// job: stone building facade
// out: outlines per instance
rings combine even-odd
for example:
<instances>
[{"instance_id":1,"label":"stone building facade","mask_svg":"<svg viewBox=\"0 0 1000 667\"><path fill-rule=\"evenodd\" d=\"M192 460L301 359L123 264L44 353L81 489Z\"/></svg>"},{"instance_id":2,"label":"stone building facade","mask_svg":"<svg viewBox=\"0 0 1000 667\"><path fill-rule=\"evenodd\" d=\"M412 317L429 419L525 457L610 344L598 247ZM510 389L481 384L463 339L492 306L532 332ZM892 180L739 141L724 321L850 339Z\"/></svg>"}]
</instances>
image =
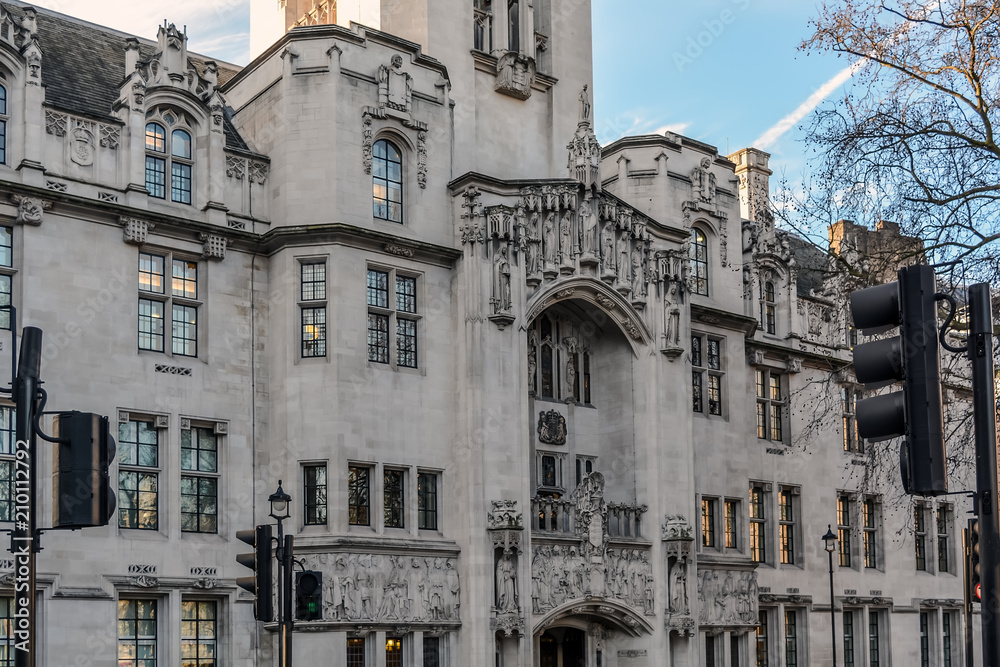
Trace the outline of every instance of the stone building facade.
<instances>
[{"instance_id":1,"label":"stone building facade","mask_svg":"<svg viewBox=\"0 0 1000 667\"><path fill-rule=\"evenodd\" d=\"M92 410L118 421L118 515L108 527L44 533L40 557L40 665L276 665L274 626L253 621L251 599L235 586L238 530L269 521L266 498L281 482L294 501L291 526L302 567L323 572L323 619L296 625L295 658L299 663L382 667L497 666L820 665L831 663L827 558L820 539L829 523L841 539L834 572L837 655L859 665L962 663L962 497L916 502L901 495L892 465L854 434L847 291L853 286L799 239L775 228L770 210L768 154L750 147L724 157L712 146L674 134L626 137L602 148L593 129L590 7L586 0L424 0L253 3L258 56L243 69L187 52L187 34L165 22L153 42L19 3L0 3L0 292L18 308L19 324L42 327L49 410ZM0 480L10 478L11 405L1 406ZM51 510L50 451L40 450L42 516ZM844 222L834 236L863 255L869 238ZM0 612L12 613L0 579ZM11 518L0 488L0 522ZM953 489L971 483L957 469Z\"/></svg>"}]
</instances>

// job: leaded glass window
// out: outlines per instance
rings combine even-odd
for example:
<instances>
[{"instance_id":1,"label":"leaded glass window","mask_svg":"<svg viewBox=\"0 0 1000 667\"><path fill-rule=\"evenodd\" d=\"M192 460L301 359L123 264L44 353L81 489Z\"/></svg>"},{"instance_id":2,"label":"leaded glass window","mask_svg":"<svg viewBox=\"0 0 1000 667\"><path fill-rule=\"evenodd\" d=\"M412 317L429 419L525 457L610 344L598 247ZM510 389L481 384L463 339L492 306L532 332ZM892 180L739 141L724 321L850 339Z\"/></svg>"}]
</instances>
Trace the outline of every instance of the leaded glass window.
<instances>
[{"instance_id":1,"label":"leaded glass window","mask_svg":"<svg viewBox=\"0 0 1000 667\"><path fill-rule=\"evenodd\" d=\"M370 525L370 468L359 466L349 466L348 491L349 525Z\"/></svg>"},{"instance_id":2,"label":"leaded glass window","mask_svg":"<svg viewBox=\"0 0 1000 667\"><path fill-rule=\"evenodd\" d=\"M380 139L373 145L373 205L375 218L400 223L402 222L402 153L396 145L384 139Z\"/></svg>"},{"instance_id":3,"label":"leaded glass window","mask_svg":"<svg viewBox=\"0 0 1000 667\"><path fill-rule=\"evenodd\" d=\"M403 470L384 469L383 490L384 525L388 527L405 528L404 477Z\"/></svg>"},{"instance_id":4,"label":"leaded glass window","mask_svg":"<svg viewBox=\"0 0 1000 667\"><path fill-rule=\"evenodd\" d=\"M158 530L159 432L150 422L131 420L119 424L118 437L119 488L117 502L119 528Z\"/></svg>"},{"instance_id":5,"label":"leaded glass window","mask_svg":"<svg viewBox=\"0 0 1000 667\"><path fill-rule=\"evenodd\" d=\"M152 599L120 599L118 603L118 667L157 667L157 601ZM0 665L13 665L13 661L8 663L6 659L0 659ZM11 599L8 611L13 611L13 600ZM4 607L3 602L7 599L0 599L0 610ZM5 642L0 639L0 647Z\"/></svg>"}]
</instances>

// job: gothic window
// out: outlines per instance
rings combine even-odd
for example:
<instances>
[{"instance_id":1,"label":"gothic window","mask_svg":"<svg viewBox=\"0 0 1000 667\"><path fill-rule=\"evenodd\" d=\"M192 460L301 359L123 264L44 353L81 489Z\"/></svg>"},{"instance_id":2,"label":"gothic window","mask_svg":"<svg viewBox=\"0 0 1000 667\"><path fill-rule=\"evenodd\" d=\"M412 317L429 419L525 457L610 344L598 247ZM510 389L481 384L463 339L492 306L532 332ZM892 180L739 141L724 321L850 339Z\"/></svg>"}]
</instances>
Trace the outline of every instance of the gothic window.
<instances>
[{"instance_id":1,"label":"gothic window","mask_svg":"<svg viewBox=\"0 0 1000 667\"><path fill-rule=\"evenodd\" d=\"M851 567L851 553L852 535L851 512L851 497L845 493L838 496L837 505L838 538L839 558L839 565L842 567Z\"/></svg>"},{"instance_id":2,"label":"gothic window","mask_svg":"<svg viewBox=\"0 0 1000 667\"><path fill-rule=\"evenodd\" d=\"M692 289L693 293L707 296L709 292L708 265L708 246L706 234L696 227L692 232L690 250L690 261Z\"/></svg>"},{"instance_id":3,"label":"gothic window","mask_svg":"<svg viewBox=\"0 0 1000 667\"><path fill-rule=\"evenodd\" d=\"M385 364L394 364L399 367L417 368L417 321L419 317L417 310L417 281L415 277L402 275L393 269L367 269L368 332L367 337L368 361ZM393 340L388 333L394 329L396 334Z\"/></svg>"},{"instance_id":4,"label":"gothic window","mask_svg":"<svg viewBox=\"0 0 1000 667\"><path fill-rule=\"evenodd\" d=\"M211 667L216 667L217 663L217 602L211 601L183 599L181 603L181 644L182 665L186 666Z\"/></svg>"},{"instance_id":5,"label":"gothic window","mask_svg":"<svg viewBox=\"0 0 1000 667\"><path fill-rule=\"evenodd\" d=\"M520 0L508 0L508 50L512 52L519 52L521 48L520 41Z\"/></svg>"},{"instance_id":6,"label":"gothic window","mask_svg":"<svg viewBox=\"0 0 1000 667\"><path fill-rule=\"evenodd\" d=\"M323 464L310 464L303 467L305 507L305 525L325 525L327 521L327 465Z\"/></svg>"},{"instance_id":7,"label":"gothic window","mask_svg":"<svg viewBox=\"0 0 1000 667\"><path fill-rule=\"evenodd\" d=\"M479 51L492 52L492 0L474 0L474 48Z\"/></svg>"},{"instance_id":8,"label":"gothic window","mask_svg":"<svg viewBox=\"0 0 1000 667\"><path fill-rule=\"evenodd\" d=\"M776 333L776 317L775 294L775 287L773 281L765 281L760 288L761 325L765 332L772 335Z\"/></svg>"},{"instance_id":9,"label":"gothic window","mask_svg":"<svg viewBox=\"0 0 1000 667\"><path fill-rule=\"evenodd\" d=\"M403 470L385 468L383 478L383 492L384 526L392 528L405 528L404 475Z\"/></svg>"},{"instance_id":10,"label":"gothic window","mask_svg":"<svg viewBox=\"0 0 1000 667\"><path fill-rule=\"evenodd\" d=\"M795 564L796 544L795 545L796 517L794 492L791 488L783 487L779 493L779 551L781 564Z\"/></svg>"},{"instance_id":11,"label":"gothic window","mask_svg":"<svg viewBox=\"0 0 1000 667\"><path fill-rule=\"evenodd\" d=\"M396 145L386 139L380 139L373 145L373 209L375 218L394 222L402 223L402 153Z\"/></svg>"},{"instance_id":12,"label":"gothic window","mask_svg":"<svg viewBox=\"0 0 1000 667\"><path fill-rule=\"evenodd\" d=\"M12 235L13 229L9 227L0 227L0 307L12 306L12 284L14 272L13 267L13 248ZM0 329L10 330L10 309L1 309L0 314Z\"/></svg>"},{"instance_id":13,"label":"gothic window","mask_svg":"<svg viewBox=\"0 0 1000 667\"><path fill-rule=\"evenodd\" d=\"M118 453L119 472L118 511L120 528L158 530L158 512L159 432L151 422L133 420L119 424Z\"/></svg>"},{"instance_id":14,"label":"gothic window","mask_svg":"<svg viewBox=\"0 0 1000 667\"><path fill-rule=\"evenodd\" d=\"M926 508L920 505L916 505L914 509L914 525L916 570L921 571L927 571L927 566L926 554L927 544L926 519Z\"/></svg>"},{"instance_id":15,"label":"gothic window","mask_svg":"<svg viewBox=\"0 0 1000 667\"><path fill-rule=\"evenodd\" d=\"M936 522L938 558L938 572L950 572L949 535L949 528L952 510L950 505L943 504L938 506L936 516Z\"/></svg>"},{"instance_id":16,"label":"gothic window","mask_svg":"<svg viewBox=\"0 0 1000 667\"><path fill-rule=\"evenodd\" d=\"M170 201L191 205L193 152L191 133L184 129L178 128L169 130L169 143L167 139L168 132L166 128L181 121L170 111L161 114L161 122L150 122L145 125L145 180L146 188L150 195L156 198L166 199L166 176L170 173Z\"/></svg>"},{"instance_id":17,"label":"gothic window","mask_svg":"<svg viewBox=\"0 0 1000 667\"><path fill-rule=\"evenodd\" d=\"M371 469L368 467L351 465L349 469L348 490L349 524L366 526L370 525L370 475Z\"/></svg>"},{"instance_id":18,"label":"gothic window","mask_svg":"<svg viewBox=\"0 0 1000 667\"><path fill-rule=\"evenodd\" d=\"M219 442L212 428L196 427L181 430L181 468L184 473L181 477L181 528L182 532L214 533L218 532Z\"/></svg>"},{"instance_id":19,"label":"gothic window","mask_svg":"<svg viewBox=\"0 0 1000 667\"><path fill-rule=\"evenodd\" d=\"M8 116L7 113L7 91L5 87L0 84L0 164L6 164L7 132L6 134Z\"/></svg>"},{"instance_id":20,"label":"gothic window","mask_svg":"<svg viewBox=\"0 0 1000 667\"><path fill-rule=\"evenodd\" d=\"M878 529L877 503L874 497L869 496L864 499L862 505L862 540L864 567L874 569L878 567L877 553Z\"/></svg>"},{"instance_id":21,"label":"gothic window","mask_svg":"<svg viewBox=\"0 0 1000 667\"><path fill-rule=\"evenodd\" d=\"M170 354L194 357L198 355L198 262L177 258L168 253L162 255L139 252L138 349L165 352L165 314L171 313ZM166 290L168 266L171 288Z\"/></svg>"},{"instance_id":22,"label":"gothic window","mask_svg":"<svg viewBox=\"0 0 1000 667\"><path fill-rule=\"evenodd\" d=\"M783 411L784 401L781 375L765 369L758 369L755 374L756 380L756 414L757 438L780 442L784 441L783 434Z\"/></svg>"},{"instance_id":23,"label":"gothic window","mask_svg":"<svg viewBox=\"0 0 1000 667\"><path fill-rule=\"evenodd\" d=\"M550 398L560 400L569 400L588 405L592 405L592 355L588 341L580 338L571 322L545 314L538 318L529 337L529 370L536 375L529 379L529 388L537 388L534 393L540 398Z\"/></svg>"},{"instance_id":24,"label":"gothic window","mask_svg":"<svg viewBox=\"0 0 1000 667\"><path fill-rule=\"evenodd\" d=\"M157 655L157 620L156 615L157 599L120 599L118 603L118 667L136 667L155 666ZM0 604L0 610L13 612L13 598L10 605ZM13 614L3 614L5 618ZM9 619L0 617L4 622ZM0 645L6 647L6 641Z\"/></svg>"},{"instance_id":25,"label":"gothic window","mask_svg":"<svg viewBox=\"0 0 1000 667\"><path fill-rule=\"evenodd\" d=\"M326 357L326 264L322 261L307 261L300 265L301 281L300 300L301 330L301 357Z\"/></svg>"},{"instance_id":26,"label":"gothic window","mask_svg":"<svg viewBox=\"0 0 1000 667\"><path fill-rule=\"evenodd\" d=\"M752 561L758 563L766 563L766 546L765 489L762 484L752 484L749 491L750 545L750 556Z\"/></svg>"},{"instance_id":27,"label":"gothic window","mask_svg":"<svg viewBox=\"0 0 1000 667\"><path fill-rule=\"evenodd\" d=\"M708 415L722 416L721 391L722 387L721 346L721 340L695 333L692 337L691 355L692 359L692 391L693 403L692 407L695 412L706 412L706 402Z\"/></svg>"}]
</instances>

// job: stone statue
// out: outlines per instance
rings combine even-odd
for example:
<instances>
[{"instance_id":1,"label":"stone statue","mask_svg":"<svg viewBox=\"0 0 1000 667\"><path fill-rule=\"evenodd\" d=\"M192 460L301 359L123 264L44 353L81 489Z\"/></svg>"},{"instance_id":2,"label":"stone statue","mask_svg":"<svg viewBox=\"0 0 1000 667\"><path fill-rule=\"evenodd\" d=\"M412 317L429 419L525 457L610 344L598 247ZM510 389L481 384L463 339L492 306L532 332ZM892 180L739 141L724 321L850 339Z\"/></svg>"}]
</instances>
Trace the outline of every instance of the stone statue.
<instances>
[{"instance_id":1,"label":"stone statue","mask_svg":"<svg viewBox=\"0 0 1000 667\"><path fill-rule=\"evenodd\" d=\"M499 250L494 261L494 313L505 313L510 311L511 305L511 273L510 264L508 258L508 249L506 244L500 246Z\"/></svg>"},{"instance_id":2,"label":"stone statue","mask_svg":"<svg viewBox=\"0 0 1000 667\"><path fill-rule=\"evenodd\" d=\"M632 291L633 297L638 297L644 295L644 273L642 263L642 256L639 248L633 248L632 253L631 265L632 271Z\"/></svg>"},{"instance_id":3,"label":"stone statue","mask_svg":"<svg viewBox=\"0 0 1000 667\"><path fill-rule=\"evenodd\" d=\"M560 253L561 263L565 265L571 263L572 253L572 212L567 210L564 214L560 222Z\"/></svg>"},{"instance_id":4,"label":"stone statue","mask_svg":"<svg viewBox=\"0 0 1000 667\"><path fill-rule=\"evenodd\" d=\"M517 612L519 607L516 589L515 574L515 569L513 561L507 554L498 561L496 572L497 600L497 609L499 613Z\"/></svg>"},{"instance_id":5,"label":"stone statue","mask_svg":"<svg viewBox=\"0 0 1000 667\"><path fill-rule=\"evenodd\" d=\"M700 165L694 168L691 173L691 178L694 196L697 201L714 204L716 197L716 176L710 171L711 163L710 158L706 157L701 160Z\"/></svg>"},{"instance_id":6,"label":"stone statue","mask_svg":"<svg viewBox=\"0 0 1000 667\"><path fill-rule=\"evenodd\" d=\"M664 333L666 345L676 347L680 345L680 319L681 313L678 304L678 296L679 284L678 280L669 280L669 286L664 298Z\"/></svg>"},{"instance_id":7,"label":"stone statue","mask_svg":"<svg viewBox=\"0 0 1000 667\"><path fill-rule=\"evenodd\" d=\"M605 227L602 233L602 242L603 250L602 255L603 269L606 274L613 274L615 271L615 241L612 223L608 223Z\"/></svg>"},{"instance_id":8,"label":"stone statue","mask_svg":"<svg viewBox=\"0 0 1000 667\"><path fill-rule=\"evenodd\" d=\"M540 251L539 222L540 214L534 211L530 216L527 228L527 249L526 272L529 276L536 273L540 270Z\"/></svg>"},{"instance_id":9,"label":"stone statue","mask_svg":"<svg viewBox=\"0 0 1000 667\"><path fill-rule=\"evenodd\" d=\"M532 329L528 334L528 376L529 394L534 395L536 391L537 346L537 333Z\"/></svg>"},{"instance_id":10,"label":"stone statue","mask_svg":"<svg viewBox=\"0 0 1000 667\"><path fill-rule=\"evenodd\" d=\"M590 123L591 104L588 91L588 85L585 84L579 96L579 107L580 123Z\"/></svg>"},{"instance_id":11,"label":"stone statue","mask_svg":"<svg viewBox=\"0 0 1000 667\"><path fill-rule=\"evenodd\" d=\"M567 360L566 369L566 376L567 390L566 395L572 400L578 400L577 392L575 387L577 374L576 364L574 359L572 356Z\"/></svg>"},{"instance_id":12,"label":"stone statue","mask_svg":"<svg viewBox=\"0 0 1000 667\"><path fill-rule=\"evenodd\" d=\"M629 256L629 241L627 232L623 232L621 238L619 245L619 253L618 274L619 281L624 285L628 285L630 281L629 276L630 259Z\"/></svg>"},{"instance_id":13,"label":"stone statue","mask_svg":"<svg viewBox=\"0 0 1000 667\"><path fill-rule=\"evenodd\" d=\"M585 199L581 206L581 215L583 230L583 253L587 255L594 255L597 251L598 244L599 242L597 236L598 218L594 211L591 200Z\"/></svg>"},{"instance_id":14,"label":"stone statue","mask_svg":"<svg viewBox=\"0 0 1000 667\"><path fill-rule=\"evenodd\" d=\"M669 609L672 613L679 614L687 614L689 610L688 601L686 575L686 564L679 559L674 561L669 572L669 590L670 598Z\"/></svg>"},{"instance_id":15,"label":"stone statue","mask_svg":"<svg viewBox=\"0 0 1000 667\"><path fill-rule=\"evenodd\" d=\"M556 235L555 211L551 211L546 216L544 223L544 249L546 266L553 265L557 262L558 245Z\"/></svg>"}]
</instances>

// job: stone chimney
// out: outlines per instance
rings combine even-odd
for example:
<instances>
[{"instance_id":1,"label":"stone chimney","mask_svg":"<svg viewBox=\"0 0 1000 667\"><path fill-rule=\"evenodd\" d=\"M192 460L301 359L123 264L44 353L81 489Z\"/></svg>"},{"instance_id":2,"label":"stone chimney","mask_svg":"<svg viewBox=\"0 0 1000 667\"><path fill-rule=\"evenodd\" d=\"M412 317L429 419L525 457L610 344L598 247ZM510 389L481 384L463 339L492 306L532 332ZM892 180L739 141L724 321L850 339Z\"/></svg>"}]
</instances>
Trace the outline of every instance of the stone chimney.
<instances>
[{"instance_id":1,"label":"stone chimney","mask_svg":"<svg viewBox=\"0 0 1000 667\"><path fill-rule=\"evenodd\" d=\"M769 187L769 178L772 172L768 167L769 153L750 147L735 152L728 156L729 160L735 164L735 174L738 179L740 213L742 218L768 226L773 225L773 215L770 208Z\"/></svg>"},{"instance_id":2,"label":"stone chimney","mask_svg":"<svg viewBox=\"0 0 1000 667\"><path fill-rule=\"evenodd\" d=\"M139 54L139 41L133 37L126 38L125 47L125 77L127 78L131 76L135 70L138 62Z\"/></svg>"}]
</instances>

